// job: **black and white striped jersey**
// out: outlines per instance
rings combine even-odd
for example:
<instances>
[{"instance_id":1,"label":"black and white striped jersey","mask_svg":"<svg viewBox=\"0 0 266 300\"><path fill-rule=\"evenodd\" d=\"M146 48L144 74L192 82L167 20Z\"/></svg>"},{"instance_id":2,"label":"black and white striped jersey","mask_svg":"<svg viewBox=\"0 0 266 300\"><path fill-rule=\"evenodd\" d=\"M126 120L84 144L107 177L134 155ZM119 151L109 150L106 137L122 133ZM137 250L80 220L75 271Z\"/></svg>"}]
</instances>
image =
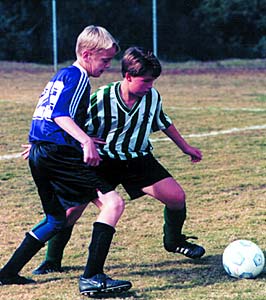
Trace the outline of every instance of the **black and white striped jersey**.
<instances>
[{"instance_id":1,"label":"black and white striped jersey","mask_svg":"<svg viewBox=\"0 0 266 300\"><path fill-rule=\"evenodd\" d=\"M153 88L144 96L131 108L127 107L121 98L119 90L120 82L114 82L99 88L96 92L91 95L90 102L87 113L87 132L89 136L95 136L106 141L106 144L99 146L100 155L123 160L146 155L152 151L152 146L149 140L150 133L160 130L163 130L169 127L172 123L171 119L163 112L161 97L157 90Z\"/></svg>"}]
</instances>

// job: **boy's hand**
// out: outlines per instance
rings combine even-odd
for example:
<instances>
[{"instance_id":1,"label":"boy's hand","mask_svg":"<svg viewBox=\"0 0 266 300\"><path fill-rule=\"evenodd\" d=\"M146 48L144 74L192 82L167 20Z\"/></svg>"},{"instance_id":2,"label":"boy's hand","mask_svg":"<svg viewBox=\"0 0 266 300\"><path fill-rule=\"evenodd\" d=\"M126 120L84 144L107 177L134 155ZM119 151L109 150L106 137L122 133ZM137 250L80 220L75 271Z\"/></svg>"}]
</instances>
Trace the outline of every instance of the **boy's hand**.
<instances>
[{"instance_id":1,"label":"boy's hand","mask_svg":"<svg viewBox=\"0 0 266 300\"><path fill-rule=\"evenodd\" d=\"M190 148L186 149L185 153L189 155L190 155L191 159L191 162L194 163L200 162L202 159L202 154L200 150L196 148L192 147L188 147Z\"/></svg>"},{"instance_id":2,"label":"boy's hand","mask_svg":"<svg viewBox=\"0 0 266 300\"><path fill-rule=\"evenodd\" d=\"M28 159L31 147L31 144L22 144L21 147L25 149L22 153L21 151L21 155L25 161L26 160Z\"/></svg>"},{"instance_id":3,"label":"boy's hand","mask_svg":"<svg viewBox=\"0 0 266 300\"><path fill-rule=\"evenodd\" d=\"M95 144L94 138L91 138L82 144L83 152L83 161L91 166L98 166L100 163L102 159L101 159L97 150Z\"/></svg>"},{"instance_id":4,"label":"boy's hand","mask_svg":"<svg viewBox=\"0 0 266 300\"><path fill-rule=\"evenodd\" d=\"M97 149L97 145L100 144L106 144L106 143L103 139L96 137L90 136L92 143L89 141L88 141L82 145L84 156L84 162L92 166L98 166L99 164L102 160L99 155Z\"/></svg>"}]
</instances>

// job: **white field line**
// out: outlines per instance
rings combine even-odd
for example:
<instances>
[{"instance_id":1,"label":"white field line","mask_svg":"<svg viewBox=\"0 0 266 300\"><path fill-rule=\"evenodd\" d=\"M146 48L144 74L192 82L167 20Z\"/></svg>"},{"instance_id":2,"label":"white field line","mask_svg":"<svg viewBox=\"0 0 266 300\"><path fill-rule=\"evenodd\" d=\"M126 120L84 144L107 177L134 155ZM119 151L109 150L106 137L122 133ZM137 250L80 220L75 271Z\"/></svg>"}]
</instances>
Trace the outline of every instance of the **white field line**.
<instances>
[{"instance_id":1,"label":"white field line","mask_svg":"<svg viewBox=\"0 0 266 300\"><path fill-rule=\"evenodd\" d=\"M229 134L237 132L242 132L254 130L261 130L266 129L266 124L264 125L259 125L246 127L240 128L233 128L226 130L217 131L213 131L206 133L195 134L183 135L184 138L194 138L209 137L213 136ZM150 139L151 142L170 141L169 137L165 138Z\"/></svg>"},{"instance_id":2,"label":"white field line","mask_svg":"<svg viewBox=\"0 0 266 300\"><path fill-rule=\"evenodd\" d=\"M0 160L5 160L17 158L21 157L21 154L19 153L13 153L15 154L4 155L0 156Z\"/></svg>"},{"instance_id":3,"label":"white field line","mask_svg":"<svg viewBox=\"0 0 266 300\"><path fill-rule=\"evenodd\" d=\"M184 138L194 138L209 137L234 133L241 132L256 130L262 130L266 129L266 124L264 125L259 125L246 127L240 128L232 128L227 130L213 131L206 133L195 134L183 135ZM0 160L5 160L17 158L21 157L21 154L19 153L13 153L15 154L4 155L0 156ZM150 139L150 141L154 143L154 142L171 141L167 136L166 138L164 138Z\"/></svg>"},{"instance_id":4,"label":"white field line","mask_svg":"<svg viewBox=\"0 0 266 300\"><path fill-rule=\"evenodd\" d=\"M165 110L169 109L170 110L185 110L190 111L188 110L197 111L205 110L214 111L237 111L254 112L266 112L266 108L222 108L208 107L204 108L198 107L190 107L192 108L184 107L167 106L163 109Z\"/></svg>"}]
</instances>

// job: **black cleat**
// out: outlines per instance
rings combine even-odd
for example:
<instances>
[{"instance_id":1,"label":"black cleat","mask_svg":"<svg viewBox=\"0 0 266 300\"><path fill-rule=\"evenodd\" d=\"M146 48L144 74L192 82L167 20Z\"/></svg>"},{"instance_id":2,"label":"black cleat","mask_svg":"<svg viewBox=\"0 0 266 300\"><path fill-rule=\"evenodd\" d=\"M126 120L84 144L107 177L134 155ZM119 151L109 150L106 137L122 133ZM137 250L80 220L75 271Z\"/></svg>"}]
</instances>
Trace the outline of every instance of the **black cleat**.
<instances>
[{"instance_id":1,"label":"black cleat","mask_svg":"<svg viewBox=\"0 0 266 300\"><path fill-rule=\"evenodd\" d=\"M114 280L109 277L105 274L97 274L90 278L85 278L82 276L80 276L79 283L79 289L81 294L87 296L92 297L97 296L101 294L105 295L108 293L120 293L129 290L132 286L131 282L123 280Z\"/></svg>"},{"instance_id":2,"label":"black cleat","mask_svg":"<svg viewBox=\"0 0 266 300\"><path fill-rule=\"evenodd\" d=\"M192 238L192 239L196 239L198 238L193 236L187 237L184 235L182 235L182 240L179 241L177 247L174 252L182 254L189 258L196 259L200 258L201 257L205 254L205 250L203 247L193 243L187 242L187 239Z\"/></svg>"},{"instance_id":3,"label":"black cleat","mask_svg":"<svg viewBox=\"0 0 266 300\"><path fill-rule=\"evenodd\" d=\"M197 239L197 237L191 236L186 237L185 235L181 235L181 238L176 242L174 246L168 247L165 244L165 249L170 252L172 252L182 254L188 258L197 259L201 257L205 254L205 250L203 247L193 243L188 242L187 240L191 238L192 239Z\"/></svg>"},{"instance_id":4,"label":"black cleat","mask_svg":"<svg viewBox=\"0 0 266 300\"><path fill-rule=\"evenodd\" d=\"M53 262L47 261L43 261L36 269L32 271L32 274L37 275L41 275L50 273L59 272L63 272L63 270L59 264Z\"/></svg>"},{"instance_id":5,"label":"black cleat","mask_svg":"<svg viewBox=\"0 0 266 300\"><path fill-rule=\"evenodd\" d=\"M34 280L21 276L17 274L18 275L8 276L3 276L3 278L0 274L0 285L10 285L15 284L20 285L31 284L35 284L36 282Z\"/></svg>"}]
</instances>

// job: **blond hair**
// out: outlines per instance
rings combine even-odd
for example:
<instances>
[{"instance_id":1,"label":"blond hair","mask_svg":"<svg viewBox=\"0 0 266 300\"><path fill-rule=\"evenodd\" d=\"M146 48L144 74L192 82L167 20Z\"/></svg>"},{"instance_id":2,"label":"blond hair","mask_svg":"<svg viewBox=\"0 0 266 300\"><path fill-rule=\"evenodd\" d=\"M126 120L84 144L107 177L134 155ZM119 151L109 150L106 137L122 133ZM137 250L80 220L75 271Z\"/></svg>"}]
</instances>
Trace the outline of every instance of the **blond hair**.
<instances>
[{"instance_id":1,"label":"blond hair","mask_svg":"<svg viewBox=\"0 0 266 300\"><path fill-rule=\"evenodd\" d=\"M106 50L111 48L115 46L118 53L120 50L118 43L112 35L104 28L99 26L91 25L85 28L79 35L77 39L76 46L76 52L77 58L81 57L82 53L84 50L88 50L97 52L102 50Z\"/></svg>"}]
</instances>

